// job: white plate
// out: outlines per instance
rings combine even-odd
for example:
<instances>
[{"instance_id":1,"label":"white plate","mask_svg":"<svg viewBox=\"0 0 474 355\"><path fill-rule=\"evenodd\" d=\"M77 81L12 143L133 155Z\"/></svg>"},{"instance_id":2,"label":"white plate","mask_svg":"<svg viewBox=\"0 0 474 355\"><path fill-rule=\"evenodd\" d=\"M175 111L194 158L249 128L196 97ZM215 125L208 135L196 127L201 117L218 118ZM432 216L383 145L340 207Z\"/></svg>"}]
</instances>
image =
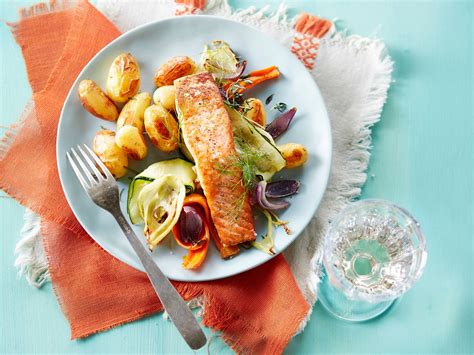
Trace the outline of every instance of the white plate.
<instances>
[{"instance_id":1,"label":"white plate","mask_svg":"<svg viewBox=\"0 0 474 355\"><path fill-rule=\"evenodd\" d=\"M93 239L113 256L135 268L143 270L141 264L116 223L108 213L93 204L80 185L66 159L66 153L70 148L83 143L91 145L95 132L103 126L115 131L115 124L94 117L82 108L77 95L77 84L84 79L91 79L104 89L109 67L114 58L122 52L130 52L137 58L141 71L141 91L154 92L153 75L158 66L173 56L186 55L198 60L204 44L219 39L228 42L233 49L248 61L247 71L277 64L282 74L279 79L263 84L251 91L251 95L258 97L264 101L270 94L274 94L273 101L267 108L269 121L280 113L270 108L276 103L285 102L290 107L296 106L298 111L289 131L278 140L278 144L296 142L304 144L309 152L309 160L303 168L284 171L274 178L298 178L302 183L300 192L290 199L291 206L279 215L288 222L293 233L289 236L279 227L274 235L276 251L281 252L295 240L314 215L324 193L329 175L331 158L331 134L330 125L324 103L317 86L307 70L291 52L274 39L252 28L236 22L211 16L185 16L148 24L125 33L98 53L82 71L73 86L65 102L59 124L57 142L57 157L59 173L65 195L77 219ZM153 258L167 276L172 279L186 281L200 281L218 279L237 274L255 267L271 259L271 256L254 249L244 250L236 257L230 260L222 260L214 246L210 247L206 260L198 271L184 270L180 265L187 250L177 247L169 236L153 253ZM132 161L130 168L140 171L150 164L171 156L160 153L149 144L149 154L145 161ZM122 211L126 211L126 202L128 179L123 177L119 183L123 192L121 198ZM257 231L260 235L266 231L261 222L257 221ZM133 230L144 240L142 228L136 225Z\"/></svg>"}]
</instances>

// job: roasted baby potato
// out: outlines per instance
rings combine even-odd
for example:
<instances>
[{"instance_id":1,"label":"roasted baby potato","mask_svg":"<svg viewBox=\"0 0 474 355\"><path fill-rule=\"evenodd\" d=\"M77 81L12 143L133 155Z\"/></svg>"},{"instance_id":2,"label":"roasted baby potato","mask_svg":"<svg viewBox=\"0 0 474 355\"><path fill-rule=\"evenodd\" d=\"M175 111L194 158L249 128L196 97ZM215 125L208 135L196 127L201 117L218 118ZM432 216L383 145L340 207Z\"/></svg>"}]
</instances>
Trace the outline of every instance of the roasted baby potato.
<instances>
[{"instance_id":1,"label":"roasted baby potato","mask_svg":"<svg viewBox=\"0 0 474 355\"><path fill-rule=\"evenodd\" d=\"M245 100L243 104L243 108L245 116L250 120L258 124L263 127L267 126L266 125L266 114L265 109L263 104L260 99L254 98L250 98Z\"/></svg>"},{"instance_id":2,"label":"roasted baby potato","mask_svg":"<svg viewBox=\"0 0 474 355\"><path fill-rule=\"evenodd\" d=\"M302 165L307 161L308 157L308 153L306 149L303 145L294 143L289 143L278 146L279 150L286 161L286 168L293 168L298 167Z\"/></svg>"},{"instance_id":3,"label":"roasted baby potato","mask_svg":"<svg viewBox=\"0 0 474 355\"><path fill-rule=\"evenodd\" d=\"M179 78L185 76L195 73L196 69L196 66L192 59L186 56L179 56L172 58L168 61L160 66L156 72L154 77L154 81L157 87L169 85L173 85L174 81Z\"/></svg>"},{"instance_id":4,"label":"roasted baby potato","mask_svg":"<svg viewBox=\"0 0 474 355\"><path fill-rule=\"evenodd\" d=\"M153 100L156 105L161 104L166 110L171 111L175 111L175 106L176 90L174 86L172 85L165 85L167 86L162 86L156 89L153 95Z\"/></svg>"},{"instance_id":5,"label":"roasted baby potato","mask_svg":"<svg viewBox=\"0 0 474 355\"><path fill-rule=\"evenodd\" d=\"M137 127L130 125L125 125L117 131L115 139L116 144L123 150L132 158L136 160L141 160L145 158L147 154L147 146L142 132Z\"/></svg>"},{"instance_id":6,"label":"roasted baby potato","mask_svg":"<svg viewBox=\"0 0 474 355\"><path fill-rule=\"evenodd\" d=\"M119 115L117 122L117 131L121 129L124 125L130 125L138 128L140 132L143 132L143 121L145 109L151 104L151 98L150 94L146 92L143 92L136 95L129 100L125 105Z\"/></svg>"},{"instance_id":7,"label":"roasted baby potato","mask_svg":"<svg viewBox=\"0 0 474 355\"><path fill-rule=\"evenodd\" d=\"M106 86L106 92L111 99L117 102L124 103L130 98L137 94L140 86L140 71L138 63L134 57L129 53L124 53L115 58L109 70Z\"/></svg>"},{"instance_id":8,"label":"roasted baby potato","mask_svg":"<svg viewBox=\"0 0 474 355\"><path fill-rule=\"evenodd\" d=\"M82 105L88 112L97 117L104 119L108 121L113 121L117 120L119 113L117 106L114 103L100 88L94 81L90 80L82 80L79 85L78 90L78 94Z\"/></svg>"},{"instance_id":9,"label":"roasted baby potato","mask_svg":"<svg viewBox=\"0 0 474 355\"><path fill-rule=\"evenodd\" d=\"M115 141L115 132L108 130L101 130L96 133L93 142L93 150L95 153L108 169L115 178L119 178L125 175L127 171L128 161L127 153L118 146Z\"/></svg>"},{"instance_id":10,"label":"roasted baby potato","mask_svg":"<svg viewBox=\"0 0 474 355\"><path fill-rule=\"evenodd\" d=\"M179 131L177 123L173 116L160 104L149 106L145 111L144 118L145 129L153 145L163 152L170 152L178 149L179 140L178 137Z\"/></svg>"}]
</instances>

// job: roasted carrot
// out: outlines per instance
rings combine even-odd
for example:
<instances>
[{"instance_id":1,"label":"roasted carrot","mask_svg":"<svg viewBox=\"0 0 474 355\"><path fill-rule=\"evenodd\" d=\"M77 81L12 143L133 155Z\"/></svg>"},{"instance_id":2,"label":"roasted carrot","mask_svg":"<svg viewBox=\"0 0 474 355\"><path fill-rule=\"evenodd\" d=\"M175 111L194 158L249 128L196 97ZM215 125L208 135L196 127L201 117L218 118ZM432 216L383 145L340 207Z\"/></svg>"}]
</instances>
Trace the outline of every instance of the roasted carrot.
<instances>
[{"instance_id":1,"label":"roasted carrot","mask_svg":"<svg viewBox=\"0 0 474 355\"><path fill-rule=\"evenodd\" d=\"M271 66L269 67L253 71L248 74L248 76L263 76L268 74L276 70L277 72L278 70L279 69L275 66Z\"/></svg>"},{"instance_id":2,"label":"roasted carrot","mask_svg":"<svg viewBox=\"0 0 474 355\"><path fill-rule=\"evenodd\" d=\"M264 69L250 73L249 76L244 79L237 81L243 88L238 88L238 93L242 93L247 90L262 82L279 77L280 73L276 67L271 67Z\"/></svg>"},{"instance_id":3,"label":"roasted carrot","mask_svg":"<svg viewBox=\"0 0 474 355\"><path fill-rule=\"evenodd\" d=\"M209 240L206 240L203 245L199 249L191 250L188 253L183 259L183 263L182 264L183 268L188 269L196 269L202 264L206 257L208 249L209 244Z\"/></svg>"},{"instance_id":4,"label":"roasted carrot","mask_svg":"<svg viewBox=\"0 0 474 355\"><path fill-rule=\"evenodd\" d=\"M224 91L228 91L231 86L236 85L237 89L234 93L230 93L230 97L235 93L240 94L262 82L279 77L280 73L276 66L272 66L265 68L251 72L247 75L235 82L230 81L226 83L223 87Z\"/></svg>"}]
</instances>

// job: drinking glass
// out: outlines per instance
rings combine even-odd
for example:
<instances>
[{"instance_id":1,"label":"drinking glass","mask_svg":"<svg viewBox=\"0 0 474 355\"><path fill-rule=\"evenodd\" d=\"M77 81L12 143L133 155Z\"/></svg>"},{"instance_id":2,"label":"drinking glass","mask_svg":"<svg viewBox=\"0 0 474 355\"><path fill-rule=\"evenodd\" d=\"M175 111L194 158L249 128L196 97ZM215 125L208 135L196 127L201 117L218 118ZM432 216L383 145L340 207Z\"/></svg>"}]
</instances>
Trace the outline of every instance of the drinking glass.
<instances>
[{"instance_id":1,"label":"drinking glass","mask_svg":"<svg viewBox=\"0 0 474 355\"><path fill-rule=\"evenodd\" d=\"M422 275L427 259L426 243L422 232L418 223L405 209L383 200L364 200L348 205L332 222L325 238L323 262L324 266L324 274L320 285L318 297L322 305L332 314L343 319L353 321L364 321L380 315L390 307L394 301L409 289Z\"/></svg>"}]
</instances>

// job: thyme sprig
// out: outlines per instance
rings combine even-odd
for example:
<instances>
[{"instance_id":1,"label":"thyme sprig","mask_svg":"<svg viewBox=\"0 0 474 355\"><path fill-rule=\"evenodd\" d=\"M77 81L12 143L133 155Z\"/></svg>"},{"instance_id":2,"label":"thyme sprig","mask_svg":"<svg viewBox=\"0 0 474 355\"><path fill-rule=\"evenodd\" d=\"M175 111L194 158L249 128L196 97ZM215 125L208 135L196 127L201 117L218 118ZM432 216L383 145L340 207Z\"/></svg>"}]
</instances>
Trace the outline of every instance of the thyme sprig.
<instances>
[{"instance_id":1,"label":"thyme sprig","mask_svg":"<svg viewBox=\"0 0 474 355\"><path fill-rule=\"evenodd\" d=\"M284 112L287 108L287 104L282 102L279 103L273 106L273 109L275 109L279 111L280 112Z\"/></svg>"}]
</instances>

